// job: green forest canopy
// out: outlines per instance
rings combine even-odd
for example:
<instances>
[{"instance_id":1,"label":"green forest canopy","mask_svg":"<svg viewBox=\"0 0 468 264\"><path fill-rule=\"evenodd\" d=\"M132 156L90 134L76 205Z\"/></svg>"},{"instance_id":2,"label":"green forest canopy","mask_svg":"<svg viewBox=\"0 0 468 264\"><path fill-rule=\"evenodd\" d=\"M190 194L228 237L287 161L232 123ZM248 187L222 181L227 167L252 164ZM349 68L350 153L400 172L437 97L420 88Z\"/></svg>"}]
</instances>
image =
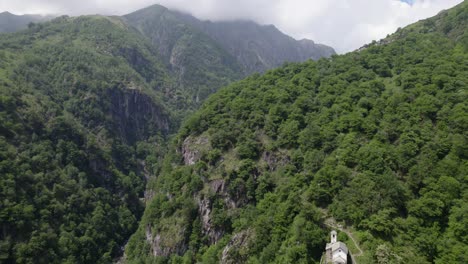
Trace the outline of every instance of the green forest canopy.
<instances>
[{"instance_id":1,"label":"green forest canopy","mask_svg":"<svg viewBox=\"0 0 468 264\"><path fill-rule=\"evenodd\" d=\"M300 64L290 64L262 75L254 75L223 89L211 97L182 127L157 179L149 184L155 194L126 250L130 263L216 263L226 258L235 263L318 263L328 237L319 208L327 208L333 216L356 229L365 254L359 258L359 263L468 263L465 253L468 249L467 128L468 41L467 26L468 3L463 3L455 8L401 30L379 42L375 42L358 51L344 55ZM158 244L149 244L148 234L159 237ZM193 166L181 154L195 156ZM152 256L156 249L163 253L157 257Z\"/></svg>"}]
</instances>

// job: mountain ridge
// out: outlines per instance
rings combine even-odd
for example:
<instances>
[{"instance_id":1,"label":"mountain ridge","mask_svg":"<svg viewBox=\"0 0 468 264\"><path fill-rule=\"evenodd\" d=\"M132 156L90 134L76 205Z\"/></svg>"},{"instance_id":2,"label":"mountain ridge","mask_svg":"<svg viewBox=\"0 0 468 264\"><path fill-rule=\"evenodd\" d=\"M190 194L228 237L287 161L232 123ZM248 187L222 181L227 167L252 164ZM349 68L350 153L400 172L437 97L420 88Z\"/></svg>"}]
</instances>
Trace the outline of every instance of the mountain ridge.
<instances>
[{"instance_id":1,"label":"mountain ridge","mask_svg":"<svg viewBox=\"0 0 468 264\"><path fill-rule=\"evenodd\" d=\"M45 15L46 16L40 15L29 14L21 15L16 15L11 13L7 11L3 11L5 12L0 13L0 33L10 33L26 29L29 23L33 23L44 22L52 19L55 16Z\"/></svg>"},{"instance_id":2,"label":"mountain ridge","mask_svg":"<svg viewBox=\"0 0 468 264\"><path fill-rule=\"evenodd\" d=\"M351 243L355 236L365 254L357 256L358 263L465 263L468 240L464 231L468 214L467 149L467 102L468 4L464 2L448 11L401 29L387 38L367 45L365 49L323 60L289 64L261 75L256 74L222 89L213 95L182 126L167 155L163 170L148 186L154 194L153 200L148 204L137 231L130 240L125 252L129 262L246 263L318 263L328 240L328 229L320 208L327 208L332 216L355 230L351 239L341 232L338 240Z\"/></svg>"},{"instance_id":3,"label":"mountain ridge","mask_svg":"<svg viewBox=\"0 0 468 264\"><path fill-rule=\"evenodd\" d=\"M149 39L162 55L167 65L175 71L177 81L181 84L177 91L183 91L183 96L193 103L186 107L193 110L207 97L221 87L255 72L261 72L280 65L286 62L303 61L310 59L316 59L334 54L333 49L321 45L317 45L312 41L297 41L281 32L273 26L261 26L253 22L208 22L202 21L190 15L171 10L161 5L153 5L123 16L124 20L135 28L143 35ZM213 30L205 30L204 24L222 28L216 31L221 34L218 38ZM249 30L250 27L255 33L240 35L240 32ZM264 36L256 40L256 35ZM321 53L321 49L326 49L325 53ZM244 41L236 41L241 38Z\"/></svg>"},{"instance_id":4,"label":"mountain ridge","mask_svg":"<svg viewBox=\"0 0 468 264\"><path fill-rule=\"evenodd\" d=\"M247 75L257 72L263 72L269 69L280 66L285 62L301 62L310 59L316 60L322 57L329 57L336 53L332 48L322 44L317 44L312 40L297 40L283 33L274 25L261 25L251 20L237 20L221 21L200 20L186 13L175 11L179 15L181 19L212 37L234 56L236 56L245 69Z\"/></svg>"},{"instance_id":5,"label":"mountain ridge","mask_svg":"<svg viewBox=\"0 0 468 264\"><path fill-rule=\"evenodd\" d=\"M435 264L467 263L468 192L467 107L468 59L467 2L448 11L400 30L381 41L369 44L361 51L305 63L285 63L282 67L235 82L250 71L260 71L275 62L259 52L265 39L277 37L278 30L270 26L264 36L250 46L240 41L238 57L227 51L230 43L220 44L209 35L224 36L219 28L202 30L204 21L189 23L170 11L143 16L111 17L100 16L60 17L44 23L31 23L25 30L0 36L0 223L0 263L111 263L125 252L128 263L317 263L320 258L329 232L320 209L326 207L332 216L353 228L353 235L365 253L357 259L362 264L404 263ZM243 54L259 60L241 63ZM266 30L254 24L248 33ZM180 126L181 121L201 105L199 109ZM339 241L352 242L341 232Z\"/></svg>"}]
</instances>

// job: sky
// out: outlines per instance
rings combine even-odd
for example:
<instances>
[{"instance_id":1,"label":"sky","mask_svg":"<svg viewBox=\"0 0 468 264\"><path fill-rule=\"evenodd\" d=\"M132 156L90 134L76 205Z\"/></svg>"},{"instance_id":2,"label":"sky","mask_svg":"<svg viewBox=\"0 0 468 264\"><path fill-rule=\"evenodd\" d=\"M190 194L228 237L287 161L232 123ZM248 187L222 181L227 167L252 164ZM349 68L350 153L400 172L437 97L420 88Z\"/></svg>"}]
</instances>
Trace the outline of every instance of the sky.
<instances>
[{"instance_id":1,"label":"sky","mask_svg":"<svg viewBox=\"0 0 468 264\"><path fill-rule=\"evenodd\" d=\"M396 31L398 27L403 27L416 21L436 15L440 10L451 8L464 0L77 0L0 0L0 12L7 11L16 14L67 14L73 16L87 14L120 15L126 14L153 4L159 4L169 8L189 13L200 19L212 21L246 19L262 24L272 24L285 33L297 39L308 38L320 43L332 46L339 53L344 53L357 49L373 40L378 40Z\"/></svg>"}]
</instances>

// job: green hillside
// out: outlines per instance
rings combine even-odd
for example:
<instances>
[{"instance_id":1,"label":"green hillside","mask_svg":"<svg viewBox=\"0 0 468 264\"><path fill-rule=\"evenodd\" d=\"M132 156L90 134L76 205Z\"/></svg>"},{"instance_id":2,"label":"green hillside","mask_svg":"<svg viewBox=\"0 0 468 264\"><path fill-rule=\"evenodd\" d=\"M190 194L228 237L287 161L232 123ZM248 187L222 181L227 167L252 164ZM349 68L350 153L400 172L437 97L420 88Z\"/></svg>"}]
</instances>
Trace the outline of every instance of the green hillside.
<instances>
[{"instance_id":1,"label":"green hillside","mask_svg":"<svg viewBox=\"0 0 468 264\"><path fill-rule=\"evenodd\" d=\"M137 228L146 202L155 195L151 190L146 191L146 183L160 173L170 137L180 126L181 121L210 95L220 88L243 76L238 61L209 36L187 24L163 7L154 6L123 17L84 16L72 18L65 16L43 23L31 23L32 16L19 17L6 13L0 14L0 31L14 31L25 28L22 32L2 34L0 38L0 226L0 263L109 263L122 256L125 244Z\"/></svg>"},{"instance_id":2,"label":"green hillside","mask_svg":"<svg viewBox=\"0 0 468 264\"><path fill-rule=\"evenodd\" d=\"M47 23L35 25L20 33L3 35L0 39L0 176L0 263L110 263L113 258L121 255L121 248L136 228L144 207L140 201L145 187L144 177L156 170L157 162L153 161L151 166L145 166L145 159L151 152L155 158L171 128L171 116L162 103L162 91L171 85L171 79L150 44L134 30L125 25L120 19L94 16L74 18L61 17Z\"/></svg>"},{"instance_id":3,"label":"green hillside","mask_svg":"<svg viewBox=\"0 0 468 264\"><path fill-rule=\"evenodd\" d=\"M468 4L464 2L455 8L400 30L385 39L348 54L301 64L290 64L262 75L255 75L222 89L210 98L183 126L165 160L161 174L149 184L155 197L147 207L137 232L132 237L126 249L128 263L318 263L328 238L328 228L324 223L324 211L353 229L364 255L357 258L359 263L467 263L468 237L468 169L467 128L468 42L467 22ZM348 240L344 234L340 234L342 240Z\"/></svg>"}]
</instances>

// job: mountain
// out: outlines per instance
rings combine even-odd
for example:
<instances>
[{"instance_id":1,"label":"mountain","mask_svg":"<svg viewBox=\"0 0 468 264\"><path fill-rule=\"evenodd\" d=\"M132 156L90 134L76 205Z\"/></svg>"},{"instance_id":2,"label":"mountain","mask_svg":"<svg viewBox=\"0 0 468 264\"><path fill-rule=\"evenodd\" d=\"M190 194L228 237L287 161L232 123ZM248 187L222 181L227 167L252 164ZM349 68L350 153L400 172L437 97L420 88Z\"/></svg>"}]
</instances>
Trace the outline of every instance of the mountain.
<instances>
[{"instance_id":1,"label":"mountain","mask_svg":"<svg viewBox=\"0 0 468 264\"><path fill-rule=\"evenodd\" d=\"M53 18L52 16L30 15L15 15L8 12L0 13L0 33L4 33L15 32L21 30L26 29L30 23L44 22Z\"/></svg>"},{"instance_id":2,"label":"mountain","mask_svg":"<svg viewBox=\"0 0 468 264\"><path fill-rule=\"evenodd\" d=\"M173 107L176 119L181 120L187 113L197 109L206 98L220 88L249 74L256 72L262 72L290 61L302 61L330 56L334 53L333 49L322 45L318 45L309 40L297 41L285 35L272 26L260 26L252 22L228 22L212 23L208 21L201 21L189 15L169 10L163 6L155 5L121 17L125 23L135 27L140 33L148 38L157 51L166 68L174 76L171 88L165 91L165 100ZM18 16L5 12L0 15L0 32L14 32L26 28L30 22L40 22L49 20L53 17L45 16L30 15ZM244 39L240 43L239 38Z\"/></svg>"},{"instance_id":3,"label":"mountain","mask_svg":"<svg viewBox=\"0 0 468 264\"><path fill-rule=\"evenodd\" d=\"M174 14L164 7L158 6L153 6L135 12L124 17L128 24L132 25L140 32L149 39L160 55L166 65L175 75L177 89L174 90L177 94L173 96L181 99L175 103L181 108L189 108L194 109L206 98L221 87L241 78L241 68L236 59L228 53L213 40L209 37L186 24L181 22Z\"/></svg>"},{"instance_id":4,"label":"mountain","mask_svg":"<svg viewBox=\"0 0 468 264\"><path fill-rule=\"evenodd\" d=\"M189 112L198 108L202 101L221 87L241 78L245 74L241 64L213 38L181 20L166 9L153 7L124 17L85 16L75 17L62 16L43 23L30 23L24 30L3 35L0 39L0 179L0 263L109 263L121 256L124 245L137 229L146 202L157 194L145 188L155 183L155 177L167 164L162 162L172 135ZM31 17L24 17L24 23L29 23ZM8 13L1 16L17 18Z\"/></svg>"},{"instance_id":5,"label":"mountain","mask_svg":"<svg viewBox=\"0 0 468 264\"><path fill-rule=\"evenodd\" d=\"M251 21L223 21L219 22L201 21L189 15L181 13L177 13L180 18L196 28L204 32L215 40L232 55L235 56L243 67L245 73L248 75L258 72L264 72L267 70L281 66L285 62L302 62L310 59L317 60L323 57L327 58L335 54L333 48L323 45L314 43L312 40L305 39L298 41L282 33L274 25L263 26Z\"/></svg>"},{"instance_id":6,"label":"mountain","mask_svg":"<svg viewBox=\"0 0 468 264\"><path fill-rule=\"evenodd\" d=\"M140 200L144 194L146 177L158 170L157 154L162 151L173 124L171 112L163 101L164 90L171 86L172 80L157 52L145 38L118 18L89 16L73 18L60 17L48 22L34 25L19 33L3 35L0 39L0 221L2 231L0 235L0 263L108 263L121 254L121 248L136 228L144 207ZM146 167L146 158L153 163Z\"/></svg>"},{"instance_id":7,"label":"mountain","mask_svg":"<svg viewBox=\"0 0 468 264\"><path fill-rule=\"evenodd\" d=\"M153 197L146 208L138 229L125 248L128 263L319 263L327 241L330 222L340 221L345 232L339 232L338 239L347 243L358 263L466 263L468 216L468 148L468 112L467 83L468 40L467 23L468 5L466 1L454 8L400 30L383 40L366 45L361 50L323 60L289 64L261 75L256 74L222 89L208 99L199 110L185 122L170 148L161 171L148 185ZM364 252L358 254L355 244Z\"/></svg>"},{"instance_id":8,"label":"mountain","mask_svg":"<svg viewBox=\"0 0 468 264\"><path fill-rule=\"evenodd\" d=\"M262 26L250 21L240 21L220 22L202 21L190 15L170 10L158 4L125 16L130 23L160 46L162 52L169 56L172 50L180 51L172 47L177 40L184 40L188 35L214 41L216 53L220 48L229 53L237 62L236 69L240 65L244 76L257 72L262 72L279 66L286 62L299 62L311 59L316 60L323 57L329 57L336 53L332 48L324 45L316 44L310 40L297 41L281 32L274 25ZM205 45L197 48L213 50L213 46ZM213 58L223 61L224 56L217 55ZM232 66L231 59L226 61ZM202 55L207 53L202 50Z\"/></svg>"}]
</instances>

